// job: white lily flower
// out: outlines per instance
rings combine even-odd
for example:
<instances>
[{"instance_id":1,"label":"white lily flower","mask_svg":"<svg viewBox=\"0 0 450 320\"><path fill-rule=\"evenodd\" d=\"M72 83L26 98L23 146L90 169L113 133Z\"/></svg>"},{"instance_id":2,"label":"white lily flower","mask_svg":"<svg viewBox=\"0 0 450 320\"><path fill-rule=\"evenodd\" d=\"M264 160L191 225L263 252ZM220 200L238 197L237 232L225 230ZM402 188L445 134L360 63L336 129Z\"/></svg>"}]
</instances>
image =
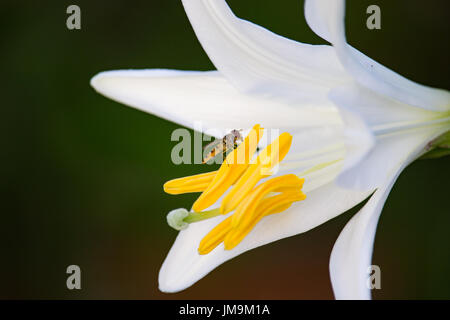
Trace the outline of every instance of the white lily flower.
<instances>
[{"instance_id":1,"label":"white lily flower","mask_svg":"<svg viewBox=\"0 0 450 320\"><path fill-rule=\"evenodd\" d=\"M282 212L264 217L238 245L228 251L222 243L207 254L199 254L201 240L228 216L221 215L183 227L162 266L159 276L159 288L165 292L177 292L190 286L224 262L246 251L274 241L308 231L355 206L371 195L366 205L350 221L339 236L332 253L330 264L331 279L336 298L369 299L370 291L366 285L377 221L390 189L403 168L423 153L429 142L450 129L450 95L446 91L425 87L407 80L375 62L347 44L343 27L345 2L338 0L332 2L307 0L305 4L305 12L308 23L313 30L334 45L308 45L289 40L235 16L223 0L184 0L183 4L199 40L218 71L203 72L162 70L127 70L103 72L93 77L91 84L99 92L115 100L191 128L200 120L208 128L247 128L258 122L265 128L278 128L292 133L292 149L281 165L282 173L294 173L305 181L302 189L308 197ZM186 211L175 211L176 216L186 217ZM215 199L214 207L220 207L221 199Z\"/></svg>"}]
</instances>

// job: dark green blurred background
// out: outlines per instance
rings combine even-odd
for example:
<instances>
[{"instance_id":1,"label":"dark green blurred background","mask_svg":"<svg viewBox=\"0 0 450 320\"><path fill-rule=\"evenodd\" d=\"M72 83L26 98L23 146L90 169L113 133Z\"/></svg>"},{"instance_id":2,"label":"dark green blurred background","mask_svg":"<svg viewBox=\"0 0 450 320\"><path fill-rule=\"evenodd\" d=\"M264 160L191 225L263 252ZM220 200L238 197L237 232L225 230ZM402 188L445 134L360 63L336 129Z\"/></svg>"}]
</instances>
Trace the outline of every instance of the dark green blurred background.
<instances>
[{"instance_id":1,"label":"dark green blurred background","mask_svg":"<svg viewBox=\"0 0 450 320\"><path fill-rule=\"evenodd\" d=\"M195 195L173 196L163 194L162 185L166 180L200 171L199 166L174 166L170 160L170 135L176 125L109 100L95 93L89 85L89 79L99 71L126 68L168 68L194 70L209 70L214 68L196 39L181 5L178 0L100 1L2 1L0 25L2 42L1 173L2 220L1 227L0 298L146 298L311 299L333 298L328 273L328 261L332 246L340 231L355 210L347 213L308 233L274 243L252 251L224 264L194 286L178 294L163 294L157 290L157 272L177 234L166 225L165 216L170 209L190 206ZM449 157L436 160L417 161L402 174L387 201L377 234L373 261L382 269L382 290L374 292L375 298L450 298L450 213L448 207ZM347 17L349 42L368 55L407 77L428 85L450 89L449 60L449 9L447 0L415 1L404 0L374 1L348 0ZM287 37L309 43L325 43L306 26L301 0L230 0L229 4L237 14ZM382 30L370 31L365 27L366 9L369 4L378 4L382 11ZM70 32L66 27L66 7L71 4L80 5L82 14L82 30ZM82 271L82 290L69 291L66 287L66 266L78 264Z\"/></svg>"}]
</instances>

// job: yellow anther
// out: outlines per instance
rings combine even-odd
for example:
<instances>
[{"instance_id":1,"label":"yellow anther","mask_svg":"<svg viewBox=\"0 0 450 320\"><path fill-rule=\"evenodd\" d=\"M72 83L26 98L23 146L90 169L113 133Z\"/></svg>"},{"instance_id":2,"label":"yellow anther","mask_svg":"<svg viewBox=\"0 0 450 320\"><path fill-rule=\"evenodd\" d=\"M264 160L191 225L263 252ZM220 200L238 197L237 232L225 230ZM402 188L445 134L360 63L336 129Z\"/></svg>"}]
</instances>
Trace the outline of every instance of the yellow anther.
<instances>
[{"instance_id":1,"label":"yellow anther","mask_svg":"<svg viewBox=\"0 0 450 320\"><path fill-rule=\"evenodd\" d=\"M252 202L251 198L261 198L255 194L262 190L254 190L246 201L242 205L239 205L237 210L240 210L240 216L236 213L231 216L231 220L232 228L224 239L225 250L230 250L239 244L243 239L255 226L262 218L268 215L284 211L290 207L293 202L300 201L306 199L306 195L301 192L301 186L303 182L302 180L297 187L290 187L289 190L277 195L268 197L259 201L256 205ZM280 190L284 188L281 186ZM263 196L267 195L266 192Z\"/></svg>"},{"instance_id":2,"label":"yellow anther","mask_svg":"<svg viewBox=\"0 0 450 320\"><path fill-rule=\"evenodd\" d=\"M228 233L232 230L231 221L232 216L225 219L207 234L201 241L197 252L201 255L207 254L215 248L224 241L224 239Z\"/></svg>"},{"instance_id":3,"label":"yellow anther","mask_svg":"<svg viewBox=\"0 0 450 320\"><path fill-rule=\"evenodd\" d=\"M243 142L234 150L228 154L224 162L219 169L210 184L195 202L192 208L196 213L204 210L216 202L225 192L228 188L234 184L248 167L252 157L256 150L259 141L263 132L259 125L255 125Z\"/></svg>"},{"instance_id":4,"label":"yellow anther","mask_svg":"<svg viewBox=\"0 0 450 320\"><path fill-rule=\"evenodd\" d=\"M232 225L235 227L239 224L245 224L249 221L263 197L272 192L282 192L288 194L297 191L301 194L301 189L303 185L304 181L293 174L289 174L274 178L273 178L261 184L248 193L244 200L239 205L234 213Z\"/></svg>"},{"instance_id":5,"label":"yellow anther","mask_svg":"<svg viewBox=\"0 0 450 320\"><path fill-rule=\"evenodd\" d=\"M195 175L176 179L171 180L165 183L163 187L165 192L171 194L179 194L197 192L201 192L205 190L210 184L213 179L217 173L217 171L214 171Z\"/></svg>"},{"instance_id":6,"label":"yellow anther","mask_svg":"<svg viewBox=\"0 0 450 320\"><path fill-rule=\"evenodd\" d=\"M227 155L226 159L219 170L201 174L171 180L165 183L163 187L165 192L171 194L178 194L198 192L205 192L199 198L193 206L194 211L199 212L204 210L216 201L226 190L230 186L235 182L248 166L253 155L256 150L259 141L262 135L262 129L259 125L255 125L241 145L237 148Z\"/></svg>"},{"instance_id":7,"label":"yellow anther","mask_svg":"<svg viewBox=\"0 0 450 320\"><path fill-rule=\"evenodd\" d=\"M223 241L226 250L230 250L240 243L244 237L248 234L261 219L265 216L283 211L290 207L293 202L304 200L307 197L301 191L304 180L294 175L286 175L275 178L269 180L260 185L252 191L249 194L239 205L234 214L223 221L208 233L202 240L198 249L199 254L206 254L210 252ZM272 196L265 197L272 192L280 192L282 193Z\"/></svg>"},{"instance_id":8,"label":"yellow anther","mask_svg":"<svg viewBox=\"0 0 450 320\"><path fill-rule=\"evenodd\" d=\"M251 164L228 194L226 195L221 204L221 213L225 214L235 209L237 206L247 195L258 182L263 177L270 173L270 170L280 162L285 157L289 150L292 142L292 136L288 133L283 133L261 152L256 161L256 163Z\"/></svg>"}]
</instances>

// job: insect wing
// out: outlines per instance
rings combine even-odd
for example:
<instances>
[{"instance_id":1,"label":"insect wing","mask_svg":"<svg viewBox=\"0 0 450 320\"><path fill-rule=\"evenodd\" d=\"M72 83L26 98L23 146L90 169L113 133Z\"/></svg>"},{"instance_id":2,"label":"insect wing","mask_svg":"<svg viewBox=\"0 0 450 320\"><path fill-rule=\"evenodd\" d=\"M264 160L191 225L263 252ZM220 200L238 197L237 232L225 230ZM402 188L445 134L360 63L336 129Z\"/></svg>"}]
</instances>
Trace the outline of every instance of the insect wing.
<instances>
[{"instance_id":1,"label":"insect wing","mask_svg":"<svg viewBox=\"0 0 450 320\"><path fill-rule=\"evenodd\" d=\"M203 163L205 163L223 153L223 144L221 139L216 139L216 140L210 143L204 147L203 152Z\"/></svg>"},{"instance_id":2,"label":"insect wing","mask_svg":"<svg viewBox=\"0 0 450 320\"><path fill-rule=\"evenodd\" d=\"M221 139L215 139L215 140L208 144L203 148L203 154L206 155L211 152L219 145L223 142L222 141Z\"/></svg>"}]
</instances>

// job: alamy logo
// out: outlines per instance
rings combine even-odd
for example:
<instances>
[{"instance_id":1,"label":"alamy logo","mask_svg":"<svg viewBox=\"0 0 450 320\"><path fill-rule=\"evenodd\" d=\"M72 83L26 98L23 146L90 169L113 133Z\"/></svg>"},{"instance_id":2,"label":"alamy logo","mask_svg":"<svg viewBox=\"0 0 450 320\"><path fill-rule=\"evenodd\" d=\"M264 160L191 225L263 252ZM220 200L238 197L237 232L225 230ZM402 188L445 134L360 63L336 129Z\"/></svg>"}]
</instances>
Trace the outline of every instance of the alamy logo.
<instances>
[{"instance_id":1,"label":"alamy logo","mask_svg":"<svg viewBox=\"0 0 450 320\"><path fill-rule=\"evenodd\" d=\"M372 265L368 267L367 272L369 274L369 278L367 280L367 287L372 290L373 289L381 289L381 270L379 266L377 265Z\"/></svg>"},{"instance_id":2,"label":"alamy logo","mask_svg":"<svg viewBox=\"0 0 450 320\"><path fill-rule=\"evenodd\" d=\"M69 275L66 281L66 285L69 290L77 289L81 289L81 270L79 266L77 265L71 265L67 267L66 272L67 274L71 274Z\"/></svg>"},{"instance_id":3,"label":"alamy logo","mask_svg":"<svg viewBox=\"0 0 450 320\"><path fill-rule=\"evenodd\" d=\"M171 160L174 165L187 164L221 164L225 162L229 165L234 164L252 164L258 161L258 157L253 157L248 154L248 150L245 148L238 149L239 145L246 139L254 142L257 138L256 134L248 135L247 129L226 129L210 128L205 130L200 122L194 122L194 130L193 137L190 131L184 128L179 128L174 130L171 135L171 141L176 142L171 151ZM271 173L274 174L279 170L278 158L280 145L276 137L280 136L280 130L275 128L266 128L263 135L259 140L258 146L256 151L258 155L273 152L273 157L267 157L265 168L271 163L275 164L271 168ZM228 157L229 154L234 151L234 156ZM204 142L208 142L208 145L203 147ZM270 144L270 148L266 148ZM260 151L259 146L262 146Z\"/></svg>"},{"instance_id":4,"label":"alamy logo","mask_svg":"<svg viewBox=\"0 0 450 320\"><path fill-rule=\"evenodd\" d=\"M371 5L367 7L366 13L371 15L367 18L366 23L366 25L369 30L380 29L381 29L381 10L379 6L377 5Z\"/></svg>"},{"instance_id":5,"label":"alamy logo","mask_svg":"<svg viewBox=\"0 0 450 320\"><path fill-rule=\"evenodd\" d=\"M71 5L67 7L66 12L67 14L71 14L67 17L66 24L67 28L70 30L75 30L73 29L80 30L81 28L81 10L79 6L75 5Z\"/></svg>"}]
</instances>

